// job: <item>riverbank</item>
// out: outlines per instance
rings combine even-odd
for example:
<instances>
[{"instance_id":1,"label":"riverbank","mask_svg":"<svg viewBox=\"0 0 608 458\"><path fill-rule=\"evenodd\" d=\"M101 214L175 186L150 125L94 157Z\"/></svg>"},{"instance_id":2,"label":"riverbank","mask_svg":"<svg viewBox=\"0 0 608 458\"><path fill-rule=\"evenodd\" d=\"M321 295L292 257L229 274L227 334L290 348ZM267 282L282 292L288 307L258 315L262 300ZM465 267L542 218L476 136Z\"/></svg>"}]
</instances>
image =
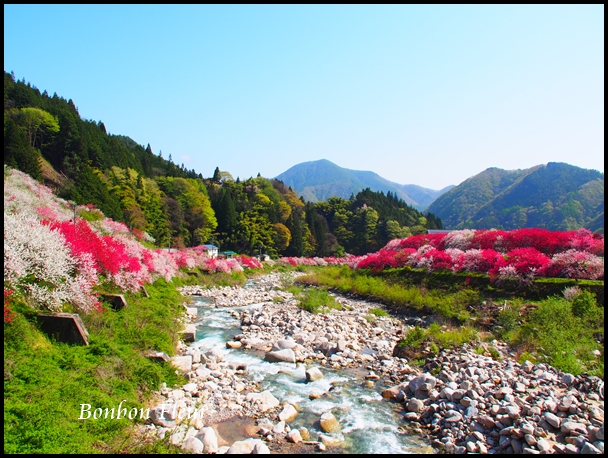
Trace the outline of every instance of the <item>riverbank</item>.
<instances>
[{"instance_id":1,"label":"riverbank","mask_svg":"<svg viewBox=\"0 0 608 458\"><path fill-rule=\"evenodd\" d=\"M151 360L145 356L150 348L172 355L179 336L184 298L176 289L179 284L161 279L146 287L147 296L140 293L124 293L124 299L128 305L117 311L105 304L103 310L80 315L88 333L89 345L72 345L60 342L41 330L37 312L30 307L22 295L12 302L11 321L4 324L4 453L35 454L105 454L176 453L180 449L158 442L140 442L133 434L134 424L143 422L139 415L129 418L127 412L141 412L150 402L152 390L157 390L162 379L171 385L183 383L183 377L175 374L174 368ZM106 409L113 410L116 414L105 415Z\"/></svg>"},{"instance_id":2,"label":"riverbank","mask_svg":"<svg viewBox=\"0 0 608 458\"><path fill-rule=\"evenodd\" d=\"M212 299L216 308L259 304L231 314L240 321L241 329L225 344L229 349L243 348L266 359L298 368L307 380L322 377L335 370L351 371L351 377L339 383L328 384L325 391L311 392L308 403L323 402L325 396L340 396L340 391L360 384L375 389L399 414L398 427L424 438L433 449L427 448L426 452L443 451L450 453L603 453L603 383L599 378L564 374L547 365L519 364L511 358L506 347L495 341L494 346L502 351L501 361L479 354L467 345L440 353L427 361L425 373L404 358L393 356L394 345L412 328L402 321L388 317L373 317L368 311L381 305L336 295L343 309L314 315L297 307L295 297L281 289L286 279L277 273L256 280L250 288L215 288L206 290L192 286L182 287L182 294ZM228 451L231 446L218 432L222 422L232 418L251 418L243 435L253 436L243 448L265 452L281 450L277 445L290 440L316 450L339 445L347 435L321 430L319 418L311 418L311 428L291 430L289 424L298 413L298 404L277 398L250 379L247 365L227 360L220 347L200 353L195 344L180 350L190 382L179 390L163 389L160 394L165 402L186 410L200 411L200 418L163 424L157 419L149 432L162 437L170 432L172 442L192 451ZM339 428L342 412L332 411ZM310 435L315 436L315 441L306 441ZM215 443L209 428L213 429L216 439Z\"/></svg>"}]
</instances>

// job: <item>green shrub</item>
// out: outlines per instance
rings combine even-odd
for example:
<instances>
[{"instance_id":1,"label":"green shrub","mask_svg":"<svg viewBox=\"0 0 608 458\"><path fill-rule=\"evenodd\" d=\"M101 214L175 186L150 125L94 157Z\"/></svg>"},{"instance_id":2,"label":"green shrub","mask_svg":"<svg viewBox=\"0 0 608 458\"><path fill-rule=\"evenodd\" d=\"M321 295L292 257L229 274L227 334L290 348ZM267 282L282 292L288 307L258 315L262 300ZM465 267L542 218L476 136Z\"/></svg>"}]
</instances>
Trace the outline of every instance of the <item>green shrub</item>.
<instances>
[{"instance_id":1,"label":"green shrub","mask_svg":"<svg viewBox=\"0 0 608 458\"><path fill-rule=\"evenodd\" d=\"M434 322L429 326L427 331L429 335L435 338L439 336L442 331L443 331L441 326L438 323Z\"/></svg>"},{"instance_id":2,"label":"green shrub","mask_svg":"<svg viewBox=\"0 0 608 458\"><path fill-rule=\"evenodd\" d=\"M299 302L298 306L304 310L308 311L311 313L318 313L327 309L332 309L341 310L341 305L327 291L313 288L304 292Z\"/></svg>"},{"instance_id":3,"label":"green shrub","mask_svg":"<svg viewBox=\"0 0 608 458\"><path fill-rule=\"evenodd\" d=\"M378 307L374 308L370 308L368 312L378 317L384 317L389 316L388 311L387 313L384 309Z\"/></svg>"},{"instance_id":4,"label":"green shrub","mask_svg":"<svg viewBox=\"0 0 608 458\"><path fill-rule=\"evenodd\" d=\"M580 361L573 350L563 351L557 352L551 355L550 361L551 365L558 368L564 372L574 374L579 374L583 371L583 367Z\"/></svg>"},{"instance_id":5,"label":"green shrub","mask_svg":"<svg viewBox=\"0 0 608 458\"><path fill-rule=\"evenodd\" d=\"M501 356L497 349L493 346L488 347L488 351L491 357L498 361L502 360L501 359Z\"/></svg>"},{"instance_id":6,"label":"green shrub","mask_svg":"<svg viewBox=\"0 0 608 458\"><path fill-rule=\"evenodd\" d=\"M98 221L104 219L104 215L100 212L95 210L91 211L90 211L83 209L78 209L77 214L78 212L78 216L87 221L90 222Z\"/></svg>"},{"instance_id":7,"label":"green shrub","mask_svg":"<svg viewBox=\"0 0 608 458\"><path fill-rule=\"evenodd\" d=\"M597 308L597 304L596 302L595 295L589 291L585 290L581 290L572 300L572 313L577 317L582 319L586 319L592 316Z\"/></svg>"},{"instance_id":8,"label":"green shrub","mask_svg":"<svg viewBox=\"0 0 608 458\"><path fill-rule=\"evenodd\" d=\"M303 293L304 289L301 287L294 285L292 285L287 288L286 287L286 291L292 294L297 297L298 296Z\"/></svg>"},{"instance_id":9,"label":"green shrub","mask_svg":"<svg viewBox=\"0 0 608 458\"><path fill-rule=\"evenodd\" d=\"M413 347L415 348L420 346L423 341L426 337L426 333L424 329L417 326L407 332L403 340L399 341L398 345L401 347Z\"/></svg>"},{"instance_id":10,"label":"green shrub","mask_svg":"<svg viewBox=\"0 0 608 458\"><path fill-rule=\"evenodd\" d=\"M536 357L536 356L529 352L525 351L521 353L522 354L518 357L518 361L521 365L522 364L526 361L528 361L532 363L533 364L538 364L539 362Z\"/></svg>"},{"instance_id":11,"label":"green shrub","mask_svg":"<svg viewBox=\"0 0 608 458\"><path fill-rule=\"evenodd\" d=\"M434 336L438 344L443 348L451 348L478 340L479 336L478 332L476 329L466 326L460 326L462 327L445 330L441 332L436 336Z\"/></svg>"},{"instance_id":12,"label":"green shrub","mask_svg":"<svg viewBox=\"0 0 608 458\"><path fill-rule=\"evenodd\" d=\"M508 304L506 300L505 303L498 313L497 318L497 324L498 328L496 331L499 337L503 338L510 332L518 326L520 318L518 308L512 304Z\"/></svg>"},{"instance_id":13,"label":"green shrub","mask_svg":"<svg viewBox=\"0 0 608 458\"><path fill-rule=\"evenodd\" d=\"M439 374L442 370L442 366L438 366L431 370L430 374L434 376L438 376Z\"/></svg>"},{"instance_id":14,"label":"green shrub","mask_svg":"<svg viewBox=\"0 0 608 458\"><path fill-rule=\"evenodd\" d=\"M366 314L365 316L364 314L364 319L369 323L373 325L375 324L376 318L375 316L370 314Z\"/></svg>"},{"instance_id":15,"label":"green shrub","mask_svg":"<svg viewBox=\"0 0 608 458\"><path fill-rule=\"evenodd\" d=\"M459 308L465 308L471 306L475 306L482 302L482 297L480 292L472 289L464 289L459 291L454 294L454 300L455 304L457 304Z\"/></svg>"},{"instance_id":16,"label":"green shrub","mask_svg":"<svg viewBox=\"0 0 608 458\"><path fill-rule=\"evenodd\" d=\"M479 355L484 355L486 350L485 349L483 346L480 345L474 348L474 352Z\"/></svg>"},{"instance_id":17,"label":"green shrub","mask_svg":"<svg viewBox=\"0 0 608 458\"><path fill-rule=\"evenodd\" d=\"M424 366L425 362L425 359L423 358L416 358L409 361L408 364L413 367L420 367Z\"/></svg>"},{"instance_id":18,"label":"green shrub","mask_svg":"<svg viewBox=\"0 0 608 458\"><path fill-rule=\"evenodd\" d=\"M528 322L523 325L519 336L519 343L535 349L546 356L549 363L559 369L576 375L596 368L598 361L591 357L591 352L600 346L594 339L594 329L590 327L579 317L573 313L572 303L557 296L553 296L539 304L538 308L532 312L528 318Z\"/></svg>"}]
</instances>

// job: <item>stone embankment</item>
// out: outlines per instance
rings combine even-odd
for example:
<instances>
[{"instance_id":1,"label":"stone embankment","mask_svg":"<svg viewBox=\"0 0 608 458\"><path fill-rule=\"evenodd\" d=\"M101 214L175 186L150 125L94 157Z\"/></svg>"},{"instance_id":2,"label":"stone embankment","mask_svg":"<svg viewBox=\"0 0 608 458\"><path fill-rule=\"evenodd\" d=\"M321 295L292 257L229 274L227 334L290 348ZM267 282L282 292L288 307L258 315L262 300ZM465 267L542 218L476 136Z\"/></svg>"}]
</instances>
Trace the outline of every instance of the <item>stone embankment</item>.
<instances>
[{"instance_id":1,"label":"stone embankment","mask_svg":"<svg viewBox=\"0 0 608 458\"><path fill-rule=\"evenodd\" d=\"M381 395L404 411L403 426L407 431L427 436L432 446L447 453L509 453L540 454L561 453L604 454L604 397L603 382L600 378L565 374L545 364L518 363L511 359L504 343L494 342L504 356L501 361L476 353L470 345L443 351L426 362L430 372L422 372L403 358L393 356L394 346L411 329L396 318L370 316L369 309L380 305L337 296L343 310L313 315L298 308L292 295L277 289L283 283L279 274L264 278L255 289L231 288L199 289L185 286L182 293L213 296L216 306L233 306L264 302L264 307L240 312L241 330L227 346L264 351L266 360L302 363L307 366L306 380L323 376L322 368L364 368L363 380L352 380L370 386L388 386ZM225 362L218 348L204 353L185 345L176 361L191 381L180 389L162 389L163 404L152 410L150 430L160 436L170 433L173 442L193 452L231 452L227 444L221 449L209 425L236 415L258 418L257 433L265 439L252 439L236 447L248 453L268 453L267 440L282 439L298 442L309 436L305 428L291 431L288 424L297 414L296 407L280 402L268 391L260 392L256 384L247 380L246 366ZM180 420L179 413L193 410L201 413L193 419ZM326 447L320 440L319 449Z\"/></svg>"}]
</instances>

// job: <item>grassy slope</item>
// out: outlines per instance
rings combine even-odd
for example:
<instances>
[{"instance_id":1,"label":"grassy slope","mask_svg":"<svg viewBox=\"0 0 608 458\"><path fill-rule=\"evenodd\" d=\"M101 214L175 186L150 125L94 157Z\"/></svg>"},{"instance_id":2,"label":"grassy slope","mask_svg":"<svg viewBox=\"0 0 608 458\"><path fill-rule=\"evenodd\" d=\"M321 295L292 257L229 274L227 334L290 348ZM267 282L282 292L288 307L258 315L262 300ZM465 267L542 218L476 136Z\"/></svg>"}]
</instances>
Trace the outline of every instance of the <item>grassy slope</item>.
<instances>
[{"instance_id":1,"label":"grassy slope","mask_svg":"<svg viewBox=\"0 0 608 458\"><path fill-rule=\"evenodd\" d=\"M126 419L78 420L82 403L90 404L94 407L115 407L123 400L128 409L146 407L152 390L156 390L163 381L170 386L184 382L167 363L153 363L142 355L147 349L154 349L173 354L183 312L182 299L174 285L161 280L147 287L150 298L127 294L128 307L118 312L106 309L104 313L94 313L82 317L90 335L90 346L72 346L52 341L38 329L35 314L22 302L13 302L14 320L4 325L4 453L80 453L158 451L169 451L171 447L160 443L144 446L137 444L132 434L133 421Z\"/></svg>"}]
</instances>

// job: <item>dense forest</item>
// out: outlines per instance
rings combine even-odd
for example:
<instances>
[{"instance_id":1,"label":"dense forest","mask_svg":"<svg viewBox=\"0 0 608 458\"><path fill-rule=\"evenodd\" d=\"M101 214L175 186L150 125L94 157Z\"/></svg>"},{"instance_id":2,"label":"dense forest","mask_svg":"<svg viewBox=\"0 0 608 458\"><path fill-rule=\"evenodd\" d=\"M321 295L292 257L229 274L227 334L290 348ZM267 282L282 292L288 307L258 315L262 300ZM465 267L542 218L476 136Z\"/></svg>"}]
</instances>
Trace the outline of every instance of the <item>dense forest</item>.
<instances>
[{"instance_id":1,"label":"dense forest","mask_svg":"<svg viewBox=\"0 0 608 458\"><path fill-rule=\"evenodd\" d=\"M229 172L216 169L212 177L206 178L195 171L173 163L171 156L163 158L162 153L155 154L149 144L145 148L126 136L108 134L102 121L82 120L73 101L42 91L4 71L4 164L24 172L54 189L58 195L73 202L75 213L79 205L94 205L108 217L126 223L131 230L146 234L147 241L157 247L180 247L214 243L222 249L241 253L298 256L339 256L346 253L359 254L375 251L392 239L423 233L428 229L442 228L441 221L432 214L423 214L392 193L375 192L365 189L349 199L331 198L325 202L311 203L299 198L293 189L278 181L258 176L244 180L234 179Z\"/></svg>"}]
</instances>

